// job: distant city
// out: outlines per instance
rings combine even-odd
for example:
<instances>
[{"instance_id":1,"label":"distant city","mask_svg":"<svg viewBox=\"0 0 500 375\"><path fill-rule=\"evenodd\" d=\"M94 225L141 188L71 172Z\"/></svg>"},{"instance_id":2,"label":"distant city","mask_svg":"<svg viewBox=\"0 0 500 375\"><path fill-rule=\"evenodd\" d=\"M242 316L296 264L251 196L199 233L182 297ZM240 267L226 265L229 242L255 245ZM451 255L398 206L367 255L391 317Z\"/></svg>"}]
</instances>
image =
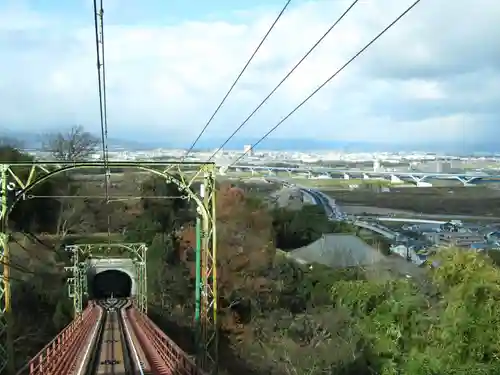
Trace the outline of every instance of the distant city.
<instances>
[{"instance_id":1,"label":"distant city","mask_svg":"<svg viewBox=\"0 0 500 375\"><path fill-rule=\"evenodd\" d=\"M323 154L327 152L323 150L336 150L340 153L379 153L388 152L396 154L405 153L431 153L450 156L500 156L497 142L477 142L445 143L412 144L384 143L306 139L294 139L268 138L258 145L256 151L270 150L277 151L298 151L306 153L310 152ZM109 138L109 146L111 150L119 151L124 150L140 152L147 150L178 150L187 149L191 143L169 138L165 140L163 136L152 135L148 137L143 134L134 140ZM42 136L33 132L9 131L6 127L0 131L0 137L7 137L22 141L25 148L33 150L40 149L42 142ZM224 142L225 138L217 139L213 138L203 139L198 142L196 150L208 152L215 149ZM244 145L254 145L258 139L248 138L235 138L224 147L229 150L242 150Z\"/></svg>"},{"instance_id":2,"label":"distant city","mask_svg":"<svg viewBox=\"0 0 500 375\"><path fill-rule=\"evenodd\" d=\"M436 145L432 147L428 146L426 151L411 151L407 146L398 151L391 151L396 145L366 144L352 142L348 144L331 141L312 140L270 139L256 149L252 150L252 142L240 143L235 138L223 150L212 146L224 143L214 140L200 141L200 147L187 154L187 147L156 146L138 141L119 140L110 138L109 143L109 159L116 161L191 161L198 162L211 160L221 167L235 165L266 166L280 164L299 167L320 166L378 172L403 172L448 173L483 172L497 174L500 169L500 154L492 151L488 152L467 151L460 145L448 145L448 149L457 148L462 150L457 152L445 151L438 152L431 149L439 149ZM41 151L43 136L31 133L4 130L0 137L7 137L21 141L24 149L35 155L40 160L50 160L50 155ZM98 151L92 156L92 160L101 160L101 153ZM468 145L468 149L480 146ZM488 148L494 151L494 146ZM483 145L485 150L488 145Z\"/></svg>"},{"instance_id":3,"label":"distant city","mask_svg":"<svg viewBox=\"0 0 500 375\"><path fill-rule=\"evenodd\" d=\"M240 150L230 150L216 149L208 151L194 151L186 155L188 151L181 149L155 149L133 150L122 149L115 147L109 154L109 159L113 161L178 161L182 160L196 162L211 160L221 167L230 165L237 161L237 165L248 165L261 166L281 164L293 166L327 166L356 168L356 163L363 170L398 172L414 171L438 173L459 173L465 171L484 172L482 171L496 172L500 171L500 156L456 156L433 153L417 152L360 152L316 151L305 152L291 151L253 151L250 145L243 145ZM50 160L50 155L42 151L31 150L31 153L41 160ZM102 156L99 151L90 156L94 160L100 160Z\"/></svg>"}]
</instances>

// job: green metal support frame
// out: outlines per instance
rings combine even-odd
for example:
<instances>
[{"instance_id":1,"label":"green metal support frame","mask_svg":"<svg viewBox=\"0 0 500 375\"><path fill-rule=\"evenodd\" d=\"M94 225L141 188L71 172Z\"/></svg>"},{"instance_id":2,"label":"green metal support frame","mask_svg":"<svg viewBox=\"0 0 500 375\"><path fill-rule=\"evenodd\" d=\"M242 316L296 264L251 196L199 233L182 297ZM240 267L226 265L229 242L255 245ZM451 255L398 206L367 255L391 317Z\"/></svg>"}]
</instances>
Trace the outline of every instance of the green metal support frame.
<instances>
[{"instance_id":1,"label":"green metal support frame","mask_svg":"<svg viewBox=\"0 0 500 375\"><path fill-rule=\"evenodd\" d=\"M174 162L113 162L107 164L108 169L133 169L165 178L167 182L174 183L187 198L196 202L199 211L201 232L200 250L201 260L200 268L201 282L197 287L201 290L200 322L201 334L198 344L200 348L196 364L209 374L217 373L218 351L217 305L216 234L215 186L216 167L214 163ZM8 216L13 207L18 201L32 198L30 191L52 177L74 170L105 169L104 162L76 162L68 163L35 161L31 163L3 162L0 167L0 262L3 266L0 275L0 371L13 361L13 354L8 342L8 317L11 312L11 301L9 275ZM82 279L78 262L74 259L73 276L77 276L72 287L78 294L79 301L75 301L75 308L80 309ZM198 193L194 192L192 184L196 181L202 181L203 189ZM147 309L145 301L137 302ZM145 286L141 293L147 293ZM139 271L145 273L145 268Z\"/></svg>"},{"instance_id":2,"label":"green metal support frame","mask_svg":"<svg viewBox=\"0 0 500 375\"><path fill-rule=\"evenodd\" d=\"M9 334L8 329L9 314L11 313L10 280L9 282L10 270L8 266L9 262L9 237L4 220L0 220L0 257L2 273L0 276L0 373L7 369L10 374L12 371L12 361L8 361L12 357L13 345L12 338ZM8 209L8 196L13 187L8 180L8 167L4 165L0 165L0 218L6 217Z\"/></svg>"},{"instance_id":3,"label":"green metal support frame","mask_svg":"<svg viewBox=\"0 0 500 375\"><path fill-rule=\"evenodd\" d=\"M77 317L83 310L83 299L88 286L88 271L91 266L90 262L94 259L95 255L110 259L110 253L117 248L121 254L127 255L133 260L135 275L135 280L137 288L135 303L138 309L147 315L148 302L147 293L147 246L143 243L95 243L93 244L78 244L68 245L65 247L66 251L72 253L73 267L66 267L66 270L73 272L73 276L68 278L68 283L69 297L73 299L74 311L74 316ZM122 255L114 255L113 258L121 259Z\"/></svg>"},{"instance_id":4,"label":"green metal support frame","mask_svg":"<svg viewBox=\"0 0 500 375\"><path fill-rule=\"evenodd\" d=\"M72 276L67 278L68 288L68 293L69 297L73 299L73 317L78 318L83 310L83 285L86 280L82 280L83 271L82 273L83 265L80 259L80 255L84 255L77 250L79 249L68 246L65 249L73 254L71 256L73 264L71 267L65 267L65 270L71 272Z\"/></svg>"}]
</instances>

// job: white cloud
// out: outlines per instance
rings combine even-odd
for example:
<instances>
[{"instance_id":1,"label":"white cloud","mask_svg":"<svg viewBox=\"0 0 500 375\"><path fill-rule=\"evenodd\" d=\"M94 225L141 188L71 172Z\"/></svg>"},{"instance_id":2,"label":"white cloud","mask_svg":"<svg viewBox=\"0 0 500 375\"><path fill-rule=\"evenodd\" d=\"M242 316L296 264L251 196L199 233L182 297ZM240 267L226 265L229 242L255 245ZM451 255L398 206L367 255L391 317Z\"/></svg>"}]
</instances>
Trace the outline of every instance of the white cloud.
<instances>
[{"instance_id":1,"label":"white cloud","mask_svg":"<svg viewBox=\"0 0 500 375\"><path fill-rule=\"evenodd\" d=\"M363 141L400 142L477 139L488 139L500 117L496 99L500 99L500 91L490 83L500 80L500 47L493 36L499 32L500 2L493 0L423 1L413 12L343 72L278 130L275 136L284 137ZM244 12L238 9L238 21L216 20L193 20L164 25L114 23L105 27L106 59L110 134L115 137L137 139L149 133L169 139L182 139L187 146L196 136L277 14L267 8ZM91 129L98 129L98 107L94 33L91 14L87 24L73 21L71 15L64 21L19 5L0 13L0 40L1 62L0 94L1 127L13 126L36 129L80 123ZM349 5L348 1L309 1L298 4L286 13L207 132L207 138L222 138L229 135L271 89ZM242 135L261 136L411 3L407 0L361 1L244 129ZM465 79L472 74L477 80Z\"/></svg>"},{"instance_id":2,"label":"white cloud","mask_svg":"<svg viewBox=\"0 0 500 375\"><path fill-rule=\"evenodd\" d=\"M401 92L402 90L402 94L410 98L426 100L438 100L446 98L446 94L441 87L440 83L436 81L429 80L411 79L403 82Z\"/></svg>"}]
</instances>

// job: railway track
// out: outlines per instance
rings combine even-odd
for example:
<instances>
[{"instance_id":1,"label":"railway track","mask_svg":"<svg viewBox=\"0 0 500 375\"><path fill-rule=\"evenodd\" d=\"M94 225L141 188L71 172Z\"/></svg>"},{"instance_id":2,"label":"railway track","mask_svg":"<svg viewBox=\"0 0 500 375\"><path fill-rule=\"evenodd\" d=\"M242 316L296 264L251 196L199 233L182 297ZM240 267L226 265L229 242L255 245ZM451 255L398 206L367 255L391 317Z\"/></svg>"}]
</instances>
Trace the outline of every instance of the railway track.
<instances>
[{"instance_id":1,"label":"railway track","mask_svg":"<svg viewBox=\"0 0 500 375\"><path fill-rule=\"evenodd\" d=\"M191 358L159 329L150 319L135 308L131 299L107 299L109 300L90 301L86 309L55 338L49 343L19 371L16 375L94 375L98 374L127 375L204 375L203 371L198 368Z\"/></svg>"},{"instance_id":2,"label":"railway track","mask_svg":"<svg viewBox=\"0 0 500 375\"><path fill-rule=\"evenodd\" d=\"M129 326L127 315L127 310L132 304L130 300L126 299L108 299L97 302L103 311L99 326L93 338L94 348L90 344L88 350L93 353L81 367L82 370L77 372L78 375L147 375L151 374L151 370L145 355L142 351L132 330Z\"/></svg>"},{"instance_id":3,"label":"railway track","mask_svg":"<svg viewBox=\"0 0 500 375\"><path fill-rule=\"evenodd\" d=\"M130 373L129 369L129 365L126 361L126 342L124 339L122 325L119 319L119 315L117 311L113 306L107 309L101 340L101 346L94 374L99 375L111 374L118 375L127 375Z\"/></svg>"}]
</instances>

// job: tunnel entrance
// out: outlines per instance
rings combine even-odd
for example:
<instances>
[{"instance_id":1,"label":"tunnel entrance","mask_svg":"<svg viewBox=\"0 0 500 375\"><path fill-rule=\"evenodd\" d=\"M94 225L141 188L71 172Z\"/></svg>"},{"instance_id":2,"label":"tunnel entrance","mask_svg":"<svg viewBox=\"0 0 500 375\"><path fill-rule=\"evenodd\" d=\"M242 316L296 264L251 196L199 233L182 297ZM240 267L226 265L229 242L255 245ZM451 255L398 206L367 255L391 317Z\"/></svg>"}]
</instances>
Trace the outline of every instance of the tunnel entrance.
<instances>
[{"instance_id":1,"label":"tunnel entrance","mask_svg":"<svg viewBox=\"0 0 500 375\"><path fill-rule=\"evenodd\" d=\"M106 270L95 275L91 283L92 298L97 299L102 299L109 298L112 296L116 298L125 298L131 296L132 288L132 278L126 273L119 270Z\"/></svg>"}]
</instances>

